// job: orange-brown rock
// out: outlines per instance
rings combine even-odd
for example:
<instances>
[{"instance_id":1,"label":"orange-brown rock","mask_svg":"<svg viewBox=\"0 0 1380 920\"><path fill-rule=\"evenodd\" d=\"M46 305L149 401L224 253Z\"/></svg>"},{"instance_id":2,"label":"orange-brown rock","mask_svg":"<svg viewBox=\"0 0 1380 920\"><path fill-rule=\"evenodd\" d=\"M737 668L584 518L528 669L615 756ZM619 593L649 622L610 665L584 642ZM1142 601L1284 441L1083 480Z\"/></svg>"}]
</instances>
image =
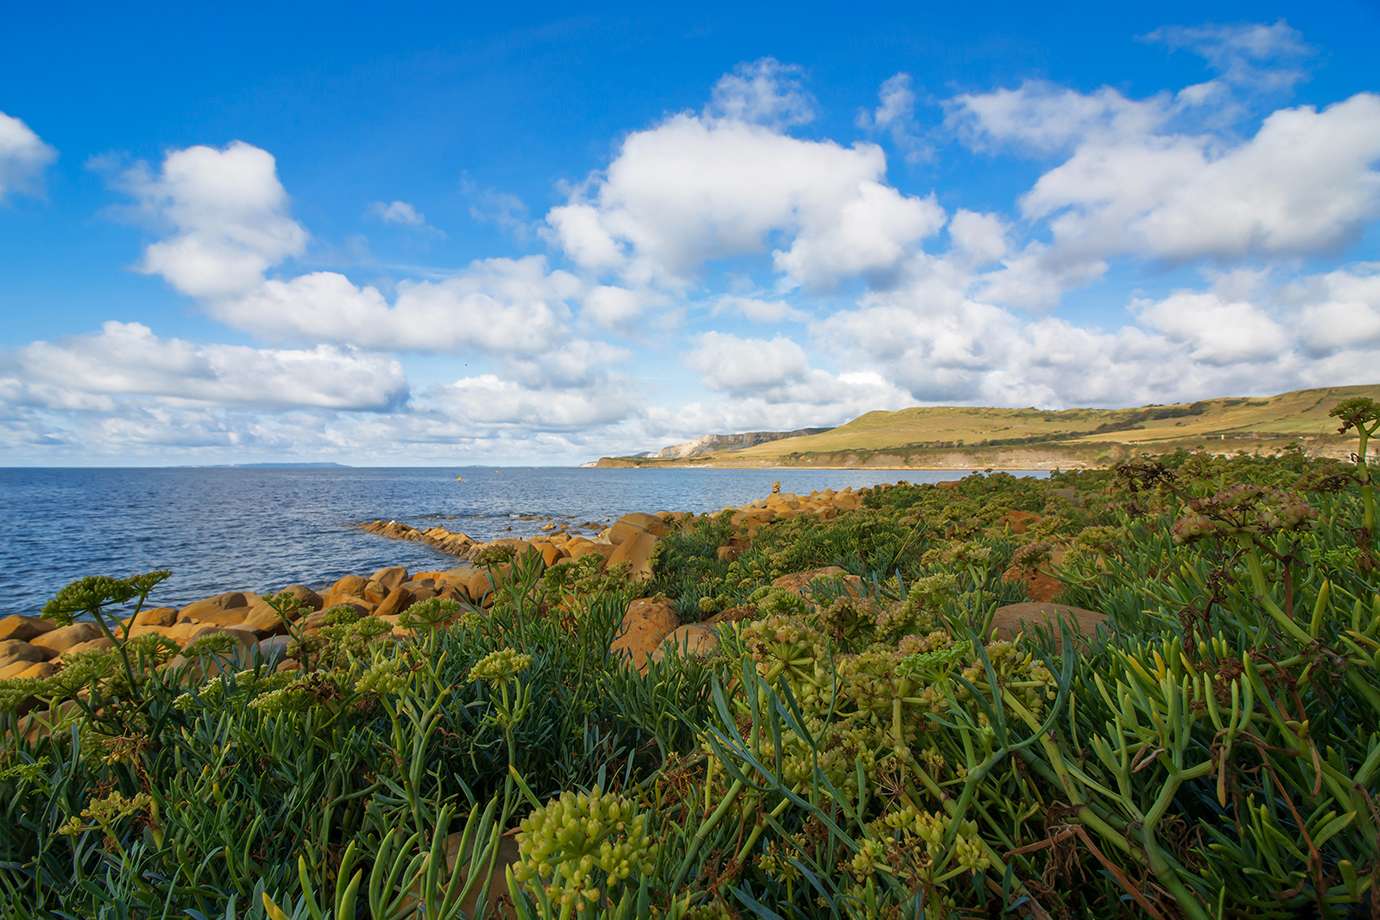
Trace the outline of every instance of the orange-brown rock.
<instances>
[{"instance_id":1,"label":"orange-brown rock","mask_svg":"<svg viewBox=\"0 0 1380 920\"><path fill-rule=\"evenodd\" d=\"M60 666L48 661L28 663L26 667L11 674L4 675L6 678L21 679L44 679L51 676L60 670Z\"/></svg>"},{"instance_id":2,"label":"orange-brown rock","mask_svg":"<svg viewBox=\"0 0 1380 920\"><path fill-rule=\"evenodd\" d=\"M57 660L66 661L72 656L87 652L104 650L113 647L114 643L110 638L103 635L86 641L78 643L65 650Z\"/></svg>"},{"instance_id":3,"label":"orange-brown rock","mask_svg":"<svg viewBox=\"0 0 1380 920\"><path fill-rule=\"evenodd\" d=\"M1106 615L1099 612L1067 605L1041 602L1024 602L1000 606L994 613L991 626L992 632L999 638L1009 639L1023 631L1029 633L1040 627L1046 627L1052 630L1057 638L1059 634L1059 622L1066 622L1073 634L1082 637L1090 637L1095 635L1099 627L1109 622Z\"/></svg>"},{"instance_id":4,"label":"orange-brown rock","mask_svg":"<svg viewBox=\"0 0 1380 920\"><path fill-rule=\"evenodd\" d=\"M54 656L54 652L49 649L17 639L0 640L0 665L8 665L14 662L21 661L28 663L48 660Z\"/></svg>"},{"instance_id":5,"label":"orange-brown rock","mask_svg":"<svg viewBox=\"0 0 1380 920\"><path fill-rule=\"evenodd\" d=\"M56 624L42 618L18 615L9 615L0 620L0 641L7 640L27 641L56 628Z\"/></svg>"},{"instance_id":6,"label":"orange-brown rock","mask_svg":"<svg viewBox=\"0 0 1380 920\"><path fill-rule=\"evenodd\" d=\"M650 656L651 661L658 662L674 652L683 657L706 657L718 650L719 642L717 631L713 626L701 623L680 626L667 635Z\"/></svg>"},{"instance_id":7,"label":"orange-brown rock","mask_svg":"<svg viewBox=\"0 0 1380 920\"><path fill-rule=\"evenodd\" d=\"M858 576L850 574L841 567L834 565L780 576L772 581L772 587L783 589L808 600L810 596L809 586L818 581L835 582L841 584L845 593L853 597L863 597L862 579Z\"/></svg>"},{"instance_id":8,"label":"orange-brown rock","mask_svg":"<svg viewBox=\"0 0 1380 920\"><path fill-rule=\"evenodd\" d=\"M30 641L32 645L48 650L52 654L62 654L74 646L103 635L102 630L92 622L83 621L52 630L36 637Z\"/></svg>"},{"instance_id":9,"label":"orange-brown rock","mask_svg":"<svg viewBox=\"0 0 1380 920\"><path fill-rule=\"evenodd\" d=\"M617 546L637 536L645 534L654 538L660 538L670 532L670 525L664 520L654 514L640 513L632 513L622 517L611 526L608 533L608 542Z\"/></svg>"},{"instance_id":10,"label":"orange-brown rock","mask_svg":"<svg viewBox=\"0 0 1380 920\"><path fill-rule=\"evenodd\" d=\"M279 612L265 600L261 600L250 608L238 624L232 624L244 629L251 631L261 638L267 637L283 632L287 629Z\"/></svg>"},{"instance_id":11,"label":"orange-brown rock","mask_svg":"<svg viewBox=\"0 0 1380 920\"><path fill-rule=\"evenodd\" d=\"M631 602L623 618L619 632L611 644L610 650L614 655L623 657L640 671L645 671L647 662L664 638L678 627L679 619L671 602L667 598L639 598Z\"/></svg>"},{"instance_id":12,"label":"orange-brown rock","mask_svg":"<svg viewBox=\"0 0 1380 920\"><path fill-rule=\"evenodd\" d=\"M623 541L615 546L613 551L607 558L607 566L626 565L633 579L646 579L652 576L651 560L659 539L647 530L627 535Z\"/></svg>"},{"instance_id":13,"label":"orange-brown rock","mask_svg":"<svg viewBox=\"0 0 1380 920\"><path fill-rule=\"evenodd\" d=\"M132 626L172 626L177 620L178 612L176 608L168 607L156 607L142 610L126 620L132 619Z\"/></svg>"},{"instance_id":14,"label":"orange-brown rock","mask_svg":"<svg viewBox=\"0 0 1380 920\"><path fill-rule=\"evenodd\" d=\"M408 579L408 573L406 568L402 566L391 566L376 570L368 581L376 583L383 588L385 595Z\"/></svg>"},{"instance_id":15,"label":"orange-brown rock","mask_svg":"<svg viewBox=\"0 0 1380 920\"><path fill-rule=\"evenodd\" d=\"M414 596L411 591L399 584L391 590L385 598L374 611L374 615L384 617L395 617L408 607L414 602Z\"/></svg>"},{"instance_id":16,"label":"orange-brown rock","mask_svg":"<svg viewBox=\"0 0 1380 920\"><path fill-rule=\"evenodd\" d=\"M606 561L616 548L610 543L590 540L588 537L574 536L565 545L565 549L571 558L577 560L589 554L600 554Z\"/></svg>"},{"instance_id":17,"label":"orange-brown rock","mask_svg":"<svg viewBox=\"0 0 1380 920\"><path fill-rule=\"evenodd\" d=\"M1062 591L1064 586L1048 569L1061 563L1067 551L1062 547L1055 547L1050 554L1047 561L1036 567L1028 567L1013 565L1004 572L1002 578L1009 583L1019 583L1023 585L1027 595L1032 601L1043 602L1053 601Z\"/></svg>"},{"instance_id":18,"label":"orange-brown rock","mask_svg":"<svg viewBox=\"0 0 1380 920\"><path fill-rule=\"evenodd\" d=\"M181 608L178 614L178 622L188 621L209 622L209 618L228 610L248 608L250 601L243 592L228 592L193 602Z\"/></svg>"},{"instance_id":19,"label":"orange-brown rock","mask_svg":"<svg viewBox=\"0 0 1380 920\"><path fill-rule=\"evenodd\" d=\"M295 584L285 587L280 593L285 593L291 595L301 604L313 611L322 609L324 605L324 600L322 596L307 586L300 584Z\"/></svg>"}]
</instances>

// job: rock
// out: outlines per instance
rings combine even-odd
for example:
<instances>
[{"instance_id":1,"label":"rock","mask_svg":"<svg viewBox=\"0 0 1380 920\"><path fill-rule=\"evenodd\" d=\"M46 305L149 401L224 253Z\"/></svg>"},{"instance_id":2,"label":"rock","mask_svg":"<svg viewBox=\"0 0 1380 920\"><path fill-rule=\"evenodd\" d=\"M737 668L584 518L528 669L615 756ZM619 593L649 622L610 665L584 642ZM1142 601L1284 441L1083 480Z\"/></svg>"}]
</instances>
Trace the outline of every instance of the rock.
<instances>
[{"instance_id":1,"label":"rock","mask_svg":"<svg viewBox=\"0 0 1380 920\"><path fill-rule=\"evenodd\" d=\"M327 595L350 596L357 596L363 593L368 580L358 575L345 575L338 580L327 590ZM327 596L324 600L323 608L333 605Z\"/></svg>"},{"instance_id":2,"label":"rock","mask_svg":"<svg viewBox=\"0 0 1380 920\"><path fill-rule=\"evenodd\" d=\"M32 667L39 664L49 664L45 661L33 661L17 659L0 659L0 680L18 679L22 673L27 671Z\"/></svg>"},{"instance_id":3,"label":"rock","mask_svg":"<svg viewBox=\"0 0 1380 920\"><path fill-rule=\"evenodd\" d=\"M1012 510L1003 515L1002 521L1013 535L1020 535L1026 533L1030 527L1041 520L1041 516L1035 513L1021 510Z\"/></svg>"},{"instance_id":4,"label":"rock","mask_svg":"<svg viewBox=\"0 0 1380 920\"><path fill-rule=\"evenodd\" d=\"M382 587L385 596L408 579L408 573L406 568L402 566L392 566L379 569L368 579Z\"/></svg>"},{"instance_id":5,"label":"rock","mask_svg":"<svg viewBox=\"0 0 1380 920\"><path fill-rule=\"evenodd\" d=\"M47 650L53 654L61 654L80 643L103 636L102 631L93 622L83 621L64 627L60 627L38 636L31 640L31 644Z\"/></svg>"},{"instance_id":6,"label":"rock","mask_svg":"<svg viewBox=\"0 0 1380 920\"><path fill-rule=\"evenodd\" d=\"M558 547L549 542L544 541L540 543L534 543L533 545L541 554L544 564L548 567L555 565L561 559L562 553Z\"/></svg>"},{"instance_id":7,"label":"rock","mask_svg":"<svg viewBox=\"0 0 1380 920\"><path fill-rule=\"evenodd\" d=\"M323 610L324 602L323 597L315 591L302 584L294 584L286 587L279 593L285 593L294 597L297 601L313 611Z\"/></svg>"},{"instance_id":8,"label":"rock","mask_svg":"<svg viewBox=\"0 0 1380 920\"><path fill-rule=\"evenodd\" d=\"M164 669L176 672L184 685L203 682L228 671L236 671L252 665L257 651L259 639L250 631L230 628L208 627L194 638L199 640L211 635L224 633L234 637L235 645L228 653L189 656L184 653L175 656L163 665Z\"/></svg>"},{"instance_id":9,"label":"rock","mask_svg":"<svg viewBox=\"0 0 1380 920\"><path fill-rule=\"evenodd\" d=\"M47 660L54 657L54 652L49 649L23 641L15 639L0 640L0 665L8 665L14 662L22 661L28 663Z\"/></svg>"},{"instance_id":10,"label":"rock","mask_svg":"<svg viewBox=\"0 0 1380 920\"><path fill-rule=\"evenodd\" d=\"M203 608L197 610L195 614L189 615L186 608L179 614L179 622L190 622L221 626L236 626L242 624L254 608L246 607L235 607L228 609Z\"/></svg>"},{"instance_id":11,"label":"rock","mask_svg":"<svg viewBox=\"0 0 1380 920\"><path fill-rule=\"evenodd\" d=\"M293 641L290 636L279 635L261 639L257 645L257 654L260 659L266 662L277 663L288 659L289 648Z\"/></svg>"},{"instance_id":12,"label":"rock","mask_svg":"<svg viewBox=\"0 0 1380 920\"><path fill-rule=\"evenodd\" d=\"M191 620L206 622L208 617L228 610L249 607L249 601L243 592L228 592L194 602L181 608L178 614L178 622Z\"/></svg>"},{"instance_id":13,"label":"rock","mask_svg":"<svg viewBox=\"0 0 1380 920\"><path fill-rule=\"evenodd\" d=\"M706 657L712 654L718 649L719 641L716 629L712 626L701 623L695 623L678 627L668 635L649 657L652 662L660 662L674 651L685 657Z\"/></svg>"},{"instance_id":14,"label":"rock","mask_svg":"<svg viewBox=\"0 0 1380 920\"><path fill-rule=\"evenodd\" d=\"M27 641L55 629L56 625L42 618L18 615L9 615L0 620L0 641L9 640Z\"/></svg>"},{"instance_id":15,"label":"rock","mask_svg":"<svg viewBox=\"0 0 1380 920\"><path fill-rule=\"evenodd\" d=\"M98 651L114 647L114 643L108 637L98 636L97 638L91 639L72 646L62 653L58 660L65 661L72 656L85 652Z\"/></svg>"},{"instance_id":16,"label":"rock","mask_svg":"<svg viewBox=\"0 0 1380 920\"><path fill-rule=\"evenodd\" d=\"M671 602L664 598L639 598L631 602L623 618L619 632L611 644L610 652L616 656L621 655L640 671L645 671L647 662L664 638L679 626L679 619Z\"/></svg>"},{"instance_id":17,"label":"rock","mask_svg":"<svg viewBox=\"0 0 1380 920\"><path fill-rule=\"evenodd\" d=\"M158 607L141 610L132 617L132 627L145 626L173 626L177 621L178 610L171 607Z\"/></svg>"},{"instance_id":18,"label":"rock","mask_svg":"<svg viewBox=\"0 0 1380 920\"><path fill-rule=\"evenodd\" d=\"M864 595L862 581L859 576L850 574L840 566L826 566L820 568L783 575L773 580L772 587L783 589L808 600L810 596L809 586L819 580L840 583L845 593L858 599Z\"/></svg>"},{"instance_id":19,"label":"rock","mask_svg":"<svg viewBox=\"0 0 1380 920\"><path fill-rule=\"evenodd\" d=\"M285 631L286 627L278 611L265 600L261 600L248 610L246 614L238 624L232 624L244 629L251 631L261 638L271 636Z\"/></svg>"},{"instance_id":20,"label":"rock","mask_svg":"<svg viewBox=\"0 0 1380 920\"><path fill-rule=\"evenodd\" d=\"M616 544L613 551L607 558L607 566L626 565L632 577L639 580L648 579L652 574L651 560L659 539L650 532L645 531L628 535L621 543Z\"/></svg>"},{"instance_id":21,"label":"rock","mask_svg":"<svg viewBox=\"0 0 1380 920\"><path fill-rule=\"evenodd\" d=\"M1048 626L1058 639L1059 625L1060 620L1067 622L1072 632L1081 637L1091 637L1096 635L1098 627L1108 622L1106 615L1099 612L1067 605L1043 602L1025 602L1001 606L995 611L992 619L991 630L998 638L1010 639L1022 631L1029 633L1039 627Z\"/></svg>"},{"instance_id":22,"label":"rock","mask_svg":"<svg viewBox=\"0 0 1380 920\"><path fill-rule=\"evenodd\" d=\"M577 536L571 538L565 545L565 549L571 559L578 559L593 553L597 553L607 560L617 547L609 543L594 541L585 537Z\"/></svg>"},{"instance_id":23,"label":"rock","mask_svg":"<svg viewBox=\"0 0 1380 920\"><path fill-rule=\"evenodd\" d=\"M636 536L644 534L659 538L670 532L670 524L653 514L633 513L624 516L614 523L609 530L609 542L617 546Z\"/></svg>"},{"instance_id":24,"label":"rock","mask_svg":"<svg viewBox=\"0 0 1380 920\"><path fill-rule=\"evenodd\" d=\"M51 661L29 663L24 669L5 676L15 679L44 679L51 676L59 671L60 667Z\"/></svg>"},{"instance_id":25,"label":"rock","mask_svg":"<svg viewBox=\"0 0 1380 920\"><path fill-rule=\"evenodd\" d=\"M414 597L411 591L399 584L391 590L385 598L374 611L374 615L387 617L396 616L404 610L414 602Z\"/></svg>"},{"instance_id":26,"label":"rock","mask_svg":"<svg viewBox=\"0 0 1380 920\"><path fill-rule=\"evenodd\" d=\"M1041 566L1032 568L1015 565L1008 568L1003 574L1002 580L1013 583L1021 583L1024 587L1027 595L1033 602L1051 602L1062 592L1064 585L1046 570L1050 567L1056 566L1062 561L1067 551L1063 546L1056 546L1051 552L1047 562Z\"/></svg>"},{"instance_id":27,"label":"rock","mask_svg":"<svg viewBox=\"0 0 1380 920\"><path fill-rule=\"evenodd\" d=\"M465 578L463 586L468 597L471 601L477 603L492 591L493 587L487 570L483 568L473 568Z\"/></svg>"}]
</instances>

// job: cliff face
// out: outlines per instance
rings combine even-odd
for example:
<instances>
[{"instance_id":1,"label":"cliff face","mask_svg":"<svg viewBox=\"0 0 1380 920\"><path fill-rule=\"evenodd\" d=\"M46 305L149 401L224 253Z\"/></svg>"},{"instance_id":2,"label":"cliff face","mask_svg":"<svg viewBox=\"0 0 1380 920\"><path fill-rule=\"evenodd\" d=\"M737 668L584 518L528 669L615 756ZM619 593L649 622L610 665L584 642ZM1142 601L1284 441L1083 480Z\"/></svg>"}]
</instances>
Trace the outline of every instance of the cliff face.
<instances>
[{"instance_id":1,"label":"cliff face","mask_svg":"<svg viewBox=\"0 0 1380 920\"><path fill-rule=\"evenodd\" d=\"M765 431L728 434L710 434L692 441L666 447L652 455L657 459L680 460L693 458L721 451L742 449L785 438L816 434L829 430L825 428L805 428L783 432Z\"/></svg>"}]
</instances>

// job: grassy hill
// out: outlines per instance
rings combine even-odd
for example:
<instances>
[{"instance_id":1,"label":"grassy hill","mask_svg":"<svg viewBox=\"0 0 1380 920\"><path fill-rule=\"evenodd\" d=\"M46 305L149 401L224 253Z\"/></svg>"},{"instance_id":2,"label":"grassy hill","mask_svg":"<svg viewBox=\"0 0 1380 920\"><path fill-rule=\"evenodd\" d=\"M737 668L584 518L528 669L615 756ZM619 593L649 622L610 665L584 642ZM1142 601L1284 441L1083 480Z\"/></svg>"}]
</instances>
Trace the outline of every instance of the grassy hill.
<instances>
[{"instance_id":1,"label":"grassy hill","mask_svg":"<svg viewBox=\"0 0 1380 920\"><path fill-rule=\"evenodd\" d=\"M1315 454L1346 455L1350 442L1336 434L1337 423L1327 415L1340 399L1360 395L1380 398L1380 384L1303 390L1262 398L1233 397L1135 408L1046 410L969 407L920 407L867 413L843 425L818 434L782 439L740 450L722 451L691 461L613 458L600 462L606 465L670 465L940 468L953 467L1036 468L1104 465L1134 453L1171 451L1182 447L1228 453L1239 451L1273 451L1298 442Z\"/></svg>"}]
</instances>

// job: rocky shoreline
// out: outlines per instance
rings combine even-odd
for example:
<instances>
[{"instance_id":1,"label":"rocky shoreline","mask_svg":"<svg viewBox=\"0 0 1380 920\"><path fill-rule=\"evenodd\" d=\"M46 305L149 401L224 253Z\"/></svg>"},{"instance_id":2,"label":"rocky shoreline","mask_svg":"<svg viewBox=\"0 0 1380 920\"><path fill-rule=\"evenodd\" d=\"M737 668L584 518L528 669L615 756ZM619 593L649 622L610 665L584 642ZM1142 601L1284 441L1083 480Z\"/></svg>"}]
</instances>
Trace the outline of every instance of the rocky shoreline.
<instances>
[{"instance_id":1,"label":"rocky shoreline","mask_svg":"<svg viewBox=\"0 0 1380 920\"><path fill-rule=\"evenodd\" d=\"M485 610L510 573L513 559L539 557L544 568L597 556L599 571L622 566L635 583L651 578L653 556L660 538L698 516L691 512L628 513L591 538L556 527L538 536L482 542L438 526L423 530L396 520L374 520L359 525L366 532L391 539L420 542L456 557L461 563L453 568L411 572L402 566L386 566L367 575L349 574L318 590L303 584L288 585L274 596L290 595L294 612L289 618L267 597L251 591L228 591L178 607L148 607L120 621L114 632L121 641L157 635L182 649L163 666L185 667L197 661L196 678L265 661L280 671L299 668L297 643L308 640L344 615L375 619L388 628L378 630L377 639L405 639L414 629L402 617L413 606L433 599L454 602L454 610ZM0 619L0 680L46 680L81 654L111 649L115 643L95 622L81 621L64 625L40 617L14 614ZM737 611L726 610L702 622L682 623L670 601L659 597L639 597L629 604L619 636L610 648L641 670L673 646L689 654L707 653L718 646L717 626L738 619ZM775 491L769 497L717 513L728 514L734 537L719 553L729 559L771 522L808 514L827 519L862 507L862 493L849 488L798 495ZM1022 605L994 626L1017 626L1031 618L1045 623L1064 614L1073 618L1082 631L1092 631L1101 614L1045 603ZM817 579L839 580L843 589L858 596L863 592L858 577L831 566L780 576L772 585L801 595ZM1057 585L1045 585L1038 571L1013 569L1006 578L1025 582L1029 596L1041 602L1056 593ZM218 635L223 637L213 661L197 660L190 647ZM1007 521L1013 532L1023 532L1027 519Z\"/></svg>"}]
</instances>

